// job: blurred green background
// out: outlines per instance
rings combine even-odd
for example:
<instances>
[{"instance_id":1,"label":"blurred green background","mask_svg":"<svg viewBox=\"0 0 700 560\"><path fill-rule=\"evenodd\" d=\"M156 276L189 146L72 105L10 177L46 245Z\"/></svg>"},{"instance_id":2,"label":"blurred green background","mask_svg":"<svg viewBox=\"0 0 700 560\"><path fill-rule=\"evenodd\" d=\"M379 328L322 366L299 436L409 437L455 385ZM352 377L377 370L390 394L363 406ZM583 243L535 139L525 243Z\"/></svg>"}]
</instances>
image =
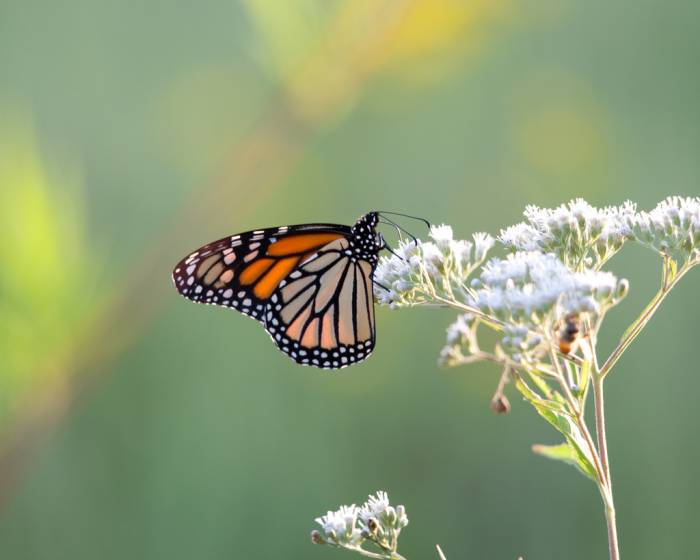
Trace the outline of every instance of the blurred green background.
<instances>
[{"instance_id":1,"label":"blurred green background","mask_svg":"<svg viewBox=\"0 0 700 560\"><path fill-rule=\"evenodd\" d=\"M314 516L382 488L406 507L411 521L400 548L407 558L435 558L434 543L441 543L449 559L591 559L607 555L602 507L594 486L572 470L530 454L530 443L556 443L559 437L514 395L511 415L496 418L487 407L499 373L487 365L444 371L435 363L451 313L432 310L377 311L379 346L370 361L335 375L297 366L274 350L262 328L234 313L185 303L171 286L170 269L183 254L212 239L258 227L313 221L348 223L369 209L389 209L452 224L459 236L514 224L527 203L552 206L579 195L600 206L631 198L647 209L669 194L700 193L700 4L692 1L508 0L346 0L158 2L0 0L0 557L10 559L137 559L338 558L350 555L309 544ZM695 558L700 501L696 347L700 278L695 270L669 299L608 382L609 434L623 558ZM606 349L657 288L658 264L651 253L629 246L610 266L631 281L632 293L608 319Z\"/></svg>"}]
</instances>

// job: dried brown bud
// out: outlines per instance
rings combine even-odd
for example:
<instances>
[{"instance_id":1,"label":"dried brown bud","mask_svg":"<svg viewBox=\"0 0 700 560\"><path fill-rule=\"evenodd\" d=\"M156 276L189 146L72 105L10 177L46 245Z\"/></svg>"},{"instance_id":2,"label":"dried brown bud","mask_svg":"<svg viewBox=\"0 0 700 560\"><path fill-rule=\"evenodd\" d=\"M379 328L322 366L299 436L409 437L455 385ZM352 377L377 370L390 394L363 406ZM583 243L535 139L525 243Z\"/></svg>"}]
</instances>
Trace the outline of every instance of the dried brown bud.
<instances>
[{"instance_id":1,"label":"dried brown bud","mask_svg":"<svg viewBox=\"0 0 700 560\"><path fill-rule=\"evenodd\" d=\"M325 544L326 541L323 538L321 534L318 530L313 530L310 535L312 543L317 544Z\"/></svg>"},{"instance_id":2,"label":"dried brown bud","mask_svg":"<svg viewBox=\"0 0 700 560\"><path fill-rule=\"evenodd\" d=\"M497 393L492 399L490 405L492 412L499 414L505 414L509 412L511 407L509 401L505 395L501 393Z\"/></svg>"}]
</instances>

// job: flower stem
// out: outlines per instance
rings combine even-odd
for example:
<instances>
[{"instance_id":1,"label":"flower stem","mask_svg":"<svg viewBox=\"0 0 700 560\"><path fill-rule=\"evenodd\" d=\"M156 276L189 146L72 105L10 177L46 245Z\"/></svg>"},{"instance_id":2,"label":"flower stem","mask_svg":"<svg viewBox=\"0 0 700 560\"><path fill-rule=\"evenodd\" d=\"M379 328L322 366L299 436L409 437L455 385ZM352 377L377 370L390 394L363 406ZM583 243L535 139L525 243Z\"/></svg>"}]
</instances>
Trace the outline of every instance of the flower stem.
<instances>
[{"instance_id":1,"label":"flower stem","mask_svg":"<svg viewBox=\"0 0 700 560\"><path fill-rule=\"evenodd\" d=\"M372 558L378 560L407 560L397 552L388 550L384 552L380 553L372 552L363 548L360 546L343 546L343 548L354 551L365 557Z\"/></svg>"},{"instance_id":2,"label":"flower stem","mask_svg":"<svg viewBox=\"0 0 700 560\"><path fill-rule=\"evenodd\" d=\"M606 507L606 517L608 534L609 554L610 560L619 560L619 552L617 532L615 509Z\"/></svg>"},{"instance_id":3,"label":"flower stem","mask_svg":"<svg viewBox=\"0 0 700 560\"><path fill-rule=\"evenodd\" d=\"M607 525L609 552L610 560L619 560L619 551L616 521L616 515L613 501L612 482L610 471L605 424L604 402L603 379L599 372L594 372L592 383L594 397L596 432L599 453L605 479L600 482L605 487L607 500L605 498L605 512Z\"/></svg>"},{"instance_id":4,"label":"flower stem","mask_svg":"<svg viewBox=\"0 0 700 560\"><path fill-rule=\"evenodd\" d=\"M610 492L612 488L608 455L606 433L605 422L604 401L603 380L601 375L595 372L593 376L593 389L595 405L595 415L597 442L606 483Z\"/></svg>"}]
</instances>

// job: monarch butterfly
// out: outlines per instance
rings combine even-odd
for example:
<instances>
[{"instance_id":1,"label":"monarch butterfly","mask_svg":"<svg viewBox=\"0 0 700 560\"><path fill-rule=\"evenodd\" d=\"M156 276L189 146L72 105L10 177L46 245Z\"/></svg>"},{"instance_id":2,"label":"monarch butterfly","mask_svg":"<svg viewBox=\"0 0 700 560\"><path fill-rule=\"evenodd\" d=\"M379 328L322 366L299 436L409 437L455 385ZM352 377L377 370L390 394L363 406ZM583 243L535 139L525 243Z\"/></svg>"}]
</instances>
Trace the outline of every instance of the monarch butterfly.
<instances>
[{"instance_id":1,"label":"monarch butterfly","mask_svg":"<svg viewBox=\"0 0 700 560\"><path fill-rule=\"evenodd\" d=\"M373 276L380 250L387 247L382 235L375 230L381 213L373 211L361 216L353 226L329 224L305 224L250 231L218 240L201 247L179 262L173 271L173 280L179 293L192 301L232 308L259 321L280 350L298 363L326 369L339 369L364 360L372 353L375 343Z\"/></svg>"}]
</instances>

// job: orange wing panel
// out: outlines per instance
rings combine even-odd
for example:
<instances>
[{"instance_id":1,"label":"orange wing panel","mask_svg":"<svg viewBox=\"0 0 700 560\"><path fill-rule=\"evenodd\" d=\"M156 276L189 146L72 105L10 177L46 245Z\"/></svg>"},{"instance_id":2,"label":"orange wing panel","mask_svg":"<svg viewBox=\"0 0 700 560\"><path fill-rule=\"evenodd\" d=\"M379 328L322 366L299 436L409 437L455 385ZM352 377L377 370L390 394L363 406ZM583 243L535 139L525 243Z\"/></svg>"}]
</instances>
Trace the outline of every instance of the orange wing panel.
<instances>
[{"instance_id":1,"label":"orange wing panel","mask_svg":"<svg viewBox=\"0 0 700 560\"><path fill-rule=\"evenodd\" d=\"M334 233L319 233L311 234L300 234L287 236L272 244L268 248L266 253L270 256L286 256L306 252L312 249L318 248L337 239L344 237L342 234Z\"/></svg>"},{"instance_id":2,"label":"orange wing panel","mask_svg":"<svg viewBox=\"0 0 700 560\"><path fill-rule=\"evenodd\" d=\"M239 280L242 285L252 284L274 264L275 260L271 259L261 258L262 259L255 260L243 270L239 277Z\"/></svg>"},{"instance_id":3,"label":"orange wing panel","mask_svg":"<svg viewBox=\"0 0 700 560\"><path fill-rule=\"evenodd\" d=\"M254 291L255 295L261 299L267 299L272 294L283 279L289 274L299 261L299 257L290 257L278 261L255 286Z\"/></svg>"}]
</instances>

